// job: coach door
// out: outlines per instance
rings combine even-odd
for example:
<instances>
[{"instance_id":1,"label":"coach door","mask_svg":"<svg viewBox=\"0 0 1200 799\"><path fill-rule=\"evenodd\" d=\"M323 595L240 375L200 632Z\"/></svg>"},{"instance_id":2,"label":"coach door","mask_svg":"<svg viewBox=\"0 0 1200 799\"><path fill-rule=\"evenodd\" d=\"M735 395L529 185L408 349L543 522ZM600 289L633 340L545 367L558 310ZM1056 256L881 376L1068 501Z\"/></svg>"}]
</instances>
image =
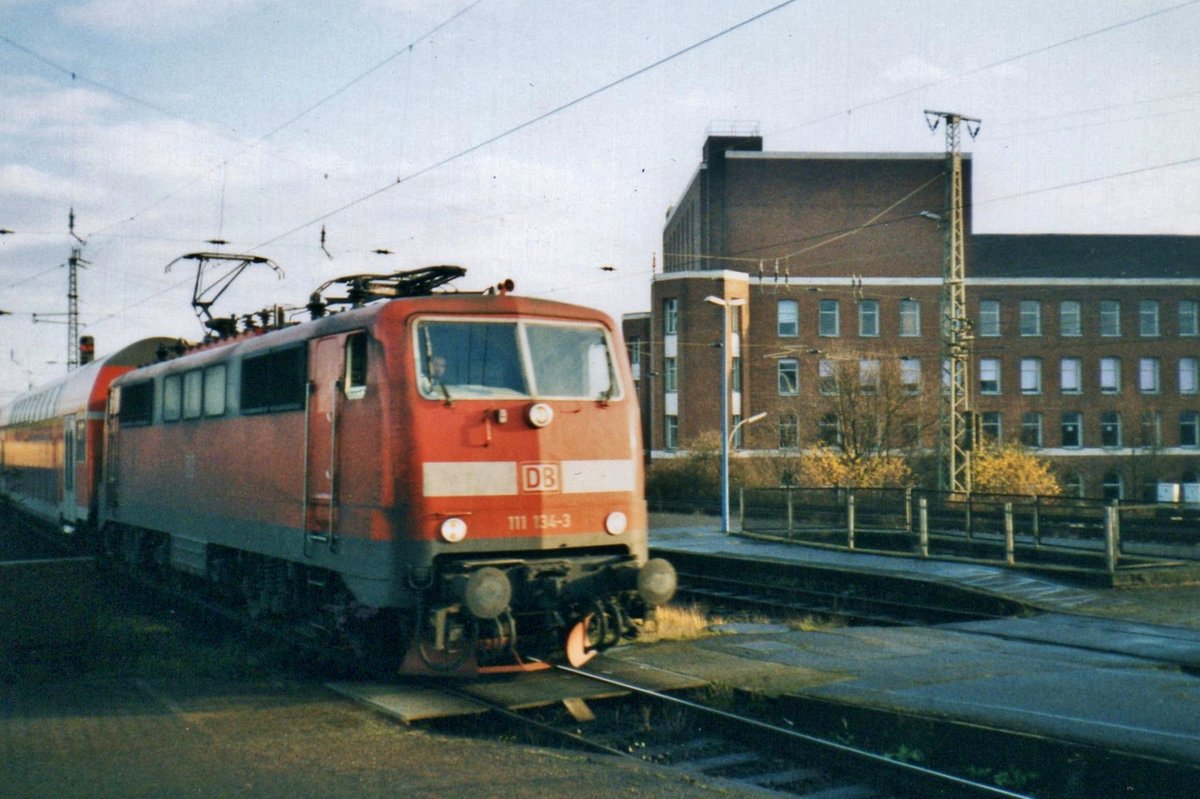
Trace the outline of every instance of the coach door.
<instances>
[{"instance_id":1,"label":"coach door","mask_svg":"<svg viewBox=\"0 0 1200 799\"><path fill-rule=\"evenodd\" d=\"M74 521L76 516L76 459L75 416L69 415L63 418L63 440L61 469L63 489L59 511L60 518L66 523Z\"/></svg>"},{"instance_id":2,"label":"coach door","mask_svg":"<svg viewBox=\"0 0 1200 799\"><path fill-rule=\"evenodd\" d=\"M338 516L338 432L340 404L340 382L343 371L342 350L342 337L334 336L315 340L310 343L310 379L307 406L305 494L307 539L305 551L310 554L315 546L326 546L331 550L336 548Z\"/></svg>"}]
</instances>

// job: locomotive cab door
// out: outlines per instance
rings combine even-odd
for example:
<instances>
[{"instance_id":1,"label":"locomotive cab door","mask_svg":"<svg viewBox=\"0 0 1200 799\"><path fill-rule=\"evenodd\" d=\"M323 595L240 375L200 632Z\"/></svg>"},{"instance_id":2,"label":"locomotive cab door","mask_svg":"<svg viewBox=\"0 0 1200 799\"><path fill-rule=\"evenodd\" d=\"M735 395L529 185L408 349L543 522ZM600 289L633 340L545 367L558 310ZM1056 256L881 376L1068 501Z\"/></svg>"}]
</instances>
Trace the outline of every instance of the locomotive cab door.
<instances>
[{"instance_id":1,"label":"locomotive cab door","mask_svg":"<svg viewBox=\"0 0 1200 799\"><path fill-rule=\"evenodd\" d=\"M311 543L327 545L331 551L336 548L338 479L338 413L340 409L341 380L343 371L342 336L332 336L310 341L310 376L307 406L305 495L307 552Z\"/></svg>"}]
</instances>

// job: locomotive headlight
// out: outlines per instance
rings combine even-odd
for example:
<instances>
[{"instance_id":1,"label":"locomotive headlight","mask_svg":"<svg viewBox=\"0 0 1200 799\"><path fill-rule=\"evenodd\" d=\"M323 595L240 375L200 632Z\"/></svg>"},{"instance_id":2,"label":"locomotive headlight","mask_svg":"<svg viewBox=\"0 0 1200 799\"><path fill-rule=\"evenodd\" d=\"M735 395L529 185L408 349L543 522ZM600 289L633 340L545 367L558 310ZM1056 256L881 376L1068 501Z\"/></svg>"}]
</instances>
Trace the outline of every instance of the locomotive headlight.
<instances>
[{"instance_id":1,"label":"locomotive headlight","mask_svg":"<svg viewBox=\"0 0 1200 799\"><path fill-rule=\"evenodd\" d=\"M526 413L526 417L529 424L536 428L543 428L547 426L552 422L554 414L553 409L548 405L544 403L536 403L528 407Z\"/></svg>"},{"instance_id":2,"label":"locomotive headlight","mask_svg":"<svg viewBox=\"0 0 1200 799\"><path fill-rule=\"evenodd\" d=\"M613 511L605 519L605 528L608 533L615 536L620 535L626 531L628 524L627 515L619 511Z\"/></svg>"},{"instance_id":3,"label":"locomotive headlight","mask_svg":"<svg viewBox=\"0 0 1200 799\"><path fill-rule=\"evenodd\" d=\"M512 596L512 586L506 573L494 567L484 567L471 574L462 591L462 599L471 614L482 619L493 619L508 609Z\"/></svg>"},{"instance_id":4,"label":"locomotive headlight","mask_svg":"<svg viewBox=\"0 0 1200 799\"><path fill-rule=\"evenodd\" d=\"M637 577L637 588L640 595L650 606L655 607L666 604L674 595L677 585L677 577L673 566L666 560L659 558L655 558L648 561L639 571Z\"/></svg>"},{"instance_id":5,"label":"locomotive headlight","mask_svg":"<svg viewBox=\"0 0 1200 799\"><path fill-rule=\"evenodd\" d=\"M461 541L467 536L467 524L463 519L456 517L452 517L444 520L440 527L440 533L444 540L450 543L456 543Z\"/></svg>"}]
</instances>

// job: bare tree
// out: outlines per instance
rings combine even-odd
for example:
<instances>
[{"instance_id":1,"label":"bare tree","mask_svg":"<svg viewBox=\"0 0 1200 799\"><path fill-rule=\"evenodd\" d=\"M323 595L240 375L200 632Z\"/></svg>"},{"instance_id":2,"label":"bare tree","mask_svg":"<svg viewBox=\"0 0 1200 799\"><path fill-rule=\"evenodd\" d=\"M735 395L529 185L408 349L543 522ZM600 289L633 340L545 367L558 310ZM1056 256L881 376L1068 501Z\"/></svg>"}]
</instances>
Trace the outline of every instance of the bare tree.
<instances>
[{"instance_id":1,"label":"bare tree","mask_svg":"<svg viewBox=\"0 0 1200 799\"><path fill-rule=\"evenodd\" d=\"M899 356L893 352L856 353L822 353L819 369L818 396L810 407L808 430L816 429L820 442L837 449L852 463L879 456L916 456L931 446L938 421L940 370L937 363Z\"/></svg>"}]
</instances>

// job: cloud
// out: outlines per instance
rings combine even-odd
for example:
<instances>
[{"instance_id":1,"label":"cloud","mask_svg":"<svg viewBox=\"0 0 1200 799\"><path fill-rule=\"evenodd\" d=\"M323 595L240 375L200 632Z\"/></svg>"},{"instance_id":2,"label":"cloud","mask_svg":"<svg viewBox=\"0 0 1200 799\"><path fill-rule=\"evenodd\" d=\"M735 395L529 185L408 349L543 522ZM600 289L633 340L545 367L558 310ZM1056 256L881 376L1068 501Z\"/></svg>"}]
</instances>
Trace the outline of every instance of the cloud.
<instances>
[{"instance_id":1,"label":"cloud","mask_svg":"<svg viewBox=\"0 0 1200 799\"><path fill-rule=\"evenodd\" d=\"M87 0L80 4L65 7L58 11L59 17L67 23L108 33L117 37L164 40L224 21L232 14L259 4L260 0L155 0L149 3L144 0Z\"/></svg>"}]
</instances>

